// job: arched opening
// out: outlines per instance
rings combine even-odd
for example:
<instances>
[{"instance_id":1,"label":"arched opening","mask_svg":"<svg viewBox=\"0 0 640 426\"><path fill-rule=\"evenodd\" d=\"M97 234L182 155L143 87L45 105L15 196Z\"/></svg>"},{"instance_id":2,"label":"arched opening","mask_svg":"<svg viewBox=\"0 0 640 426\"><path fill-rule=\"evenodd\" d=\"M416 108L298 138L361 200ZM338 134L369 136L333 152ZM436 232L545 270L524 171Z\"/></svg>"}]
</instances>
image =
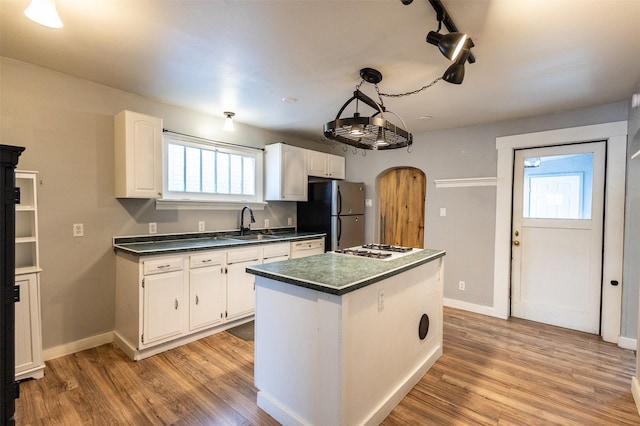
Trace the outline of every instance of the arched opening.
<instances>
[{"instance_id":1,"label":"arched opening","mask_svg":"<svg viewBox=\"0 0 640 426\"><path fill-rule=\"evenodd\" d=\"M411 167L400 167L387 170L378 177L379 235L381 243L402 246L420 248L424 248L424 230L426 187L426 174L419 169Z\"/></svg>"}]
</instances>

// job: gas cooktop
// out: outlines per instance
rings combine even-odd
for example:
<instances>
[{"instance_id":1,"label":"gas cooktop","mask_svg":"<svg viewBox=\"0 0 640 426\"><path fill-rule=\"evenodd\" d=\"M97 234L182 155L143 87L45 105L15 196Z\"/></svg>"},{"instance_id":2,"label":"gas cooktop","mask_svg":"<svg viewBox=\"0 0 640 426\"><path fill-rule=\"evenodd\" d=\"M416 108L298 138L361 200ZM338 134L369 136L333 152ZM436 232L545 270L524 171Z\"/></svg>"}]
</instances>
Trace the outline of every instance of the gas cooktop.
<instances>
[{"instance_id":1,"label":"gas cooktop","mask_svg":"<svg viewBox=\"0 0 640 426\"><path fill-rule=\"evenodd\" d=\"M336 250L334 252L339 254L364 257L368 258L386 260L394 259L421 249L416 249L408 247L395 246L383 244L363 244L365 245Z\"/></svg>"}]
</instances>

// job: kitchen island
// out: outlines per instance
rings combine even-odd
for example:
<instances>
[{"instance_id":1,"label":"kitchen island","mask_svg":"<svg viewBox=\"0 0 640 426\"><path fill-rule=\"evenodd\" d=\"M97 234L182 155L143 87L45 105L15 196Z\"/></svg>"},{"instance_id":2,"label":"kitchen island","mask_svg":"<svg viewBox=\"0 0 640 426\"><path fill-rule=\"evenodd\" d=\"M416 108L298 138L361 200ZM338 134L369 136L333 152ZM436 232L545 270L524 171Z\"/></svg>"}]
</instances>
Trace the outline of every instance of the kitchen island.
<instances>
[{"instance_id":1,"label":"kitchen island","mask_svg":"<svg viewBox=\"0 0 640 426\"><path fill-rule=\"evenodd\" d=\"M424 249L390 260L373 259L330 253L247 268L247 272L256 274L255 368L255 384L258 389L258 405L281 423L287 425L346 425L379 424L430 368L442 353L442 284L444 251Z\"/></svg>"}]
</instances>

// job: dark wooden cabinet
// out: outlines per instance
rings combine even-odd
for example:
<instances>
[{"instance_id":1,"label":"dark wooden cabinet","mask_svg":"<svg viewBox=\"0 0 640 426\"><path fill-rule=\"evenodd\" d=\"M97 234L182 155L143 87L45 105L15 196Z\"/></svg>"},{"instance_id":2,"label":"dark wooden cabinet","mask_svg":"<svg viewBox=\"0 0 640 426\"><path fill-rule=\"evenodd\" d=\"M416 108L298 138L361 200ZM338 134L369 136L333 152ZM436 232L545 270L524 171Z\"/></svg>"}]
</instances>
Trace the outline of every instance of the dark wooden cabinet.
<instances>
[{"instance_id":1,"label":"dark wooden cabinet","mask_svg":"<svg viewBox=\"0 0 640 426\"><path fill-rule=\"evenodd\" d=\"M0 394L1 416L3 424L14 425L15 400L19 395L19 387L15 379L15 303L19 298L19 293L15 283L15 206L19 199L19 193L15 181L15 170L20 155L24 151L23 147L0 145L0 275L1 283L0 318L1 345L0 362Z\"/></svg>"}]
</instances>

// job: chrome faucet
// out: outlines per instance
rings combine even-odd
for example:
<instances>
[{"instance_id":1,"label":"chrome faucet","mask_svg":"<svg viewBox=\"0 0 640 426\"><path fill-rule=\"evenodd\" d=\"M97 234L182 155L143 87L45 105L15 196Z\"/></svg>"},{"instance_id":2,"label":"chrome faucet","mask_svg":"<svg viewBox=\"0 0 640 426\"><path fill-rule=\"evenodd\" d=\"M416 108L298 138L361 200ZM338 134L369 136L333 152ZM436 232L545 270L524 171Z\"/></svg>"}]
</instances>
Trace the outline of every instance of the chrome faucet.
<instances>
[{"instance_id":1,"label":"chrome faucet","mask_svg":"<svg viewBox=\"0 0 640 426\"><path fill-rule=\"evenodd\" d=\"M248 206L244 206L242 209L241 214L240 231L240 235L245 235L245 232L249 231L250 229L249 227L245 228L244 225L244 216L245 210L249 209L250 215L250 223L255 223L255 220L254 215L252 209Z\"/></svg>"}]
</instances>

